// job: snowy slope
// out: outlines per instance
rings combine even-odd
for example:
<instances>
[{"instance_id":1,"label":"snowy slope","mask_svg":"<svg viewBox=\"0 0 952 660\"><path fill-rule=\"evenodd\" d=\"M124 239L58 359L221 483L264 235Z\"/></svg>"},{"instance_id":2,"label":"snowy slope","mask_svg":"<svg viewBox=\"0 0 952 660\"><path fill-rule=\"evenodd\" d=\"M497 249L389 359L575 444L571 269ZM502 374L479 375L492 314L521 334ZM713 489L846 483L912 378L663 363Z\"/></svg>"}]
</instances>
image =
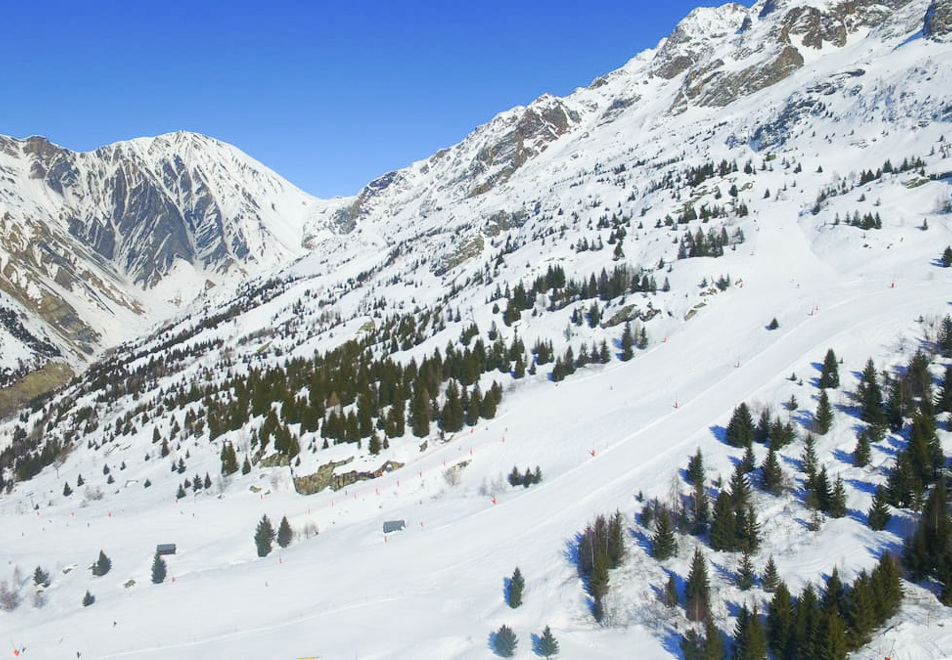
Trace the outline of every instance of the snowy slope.
<instances>
[{"instance_id":1,"label":"snowy slope","mask_svg":"<svg viewBox=\"0 0 952 660\"><path fill-rule=\"evenodd\" d=\"M852 396L867 358L892 371L933 340L952 294L952 278L937 260L952 238L947 132L952 84L951 47L921 34L927 2L896 2L884 19L880 5L787 1L695 11L658 47L565 99L550 97L500 115L459 145L371 184L358 197L318 207L304 230L313 252L274 276L241 284L225 302L206 300L158 331L121 348L113 357L138 367L163 359L169 367L117 401L87 380L24 419L0 428L0 446L42 420L48 441L82 433L70 453L0 499L7 581L21 567L23 605L0 615L2 632L29 657L238 657L485 658L491 633L507 622L520 635L518 657L532 657L530 636L551 625L567 658L672 657L687 619L663 607L657 596L669 570L684 579L697 538L681 536L678 556L660 565L648 556L645 529L634 522L638 493L667 500L692 452L703 449L710 480L728 477L741 454L719 439L735 405L745 400L755 411L766 405L794 423L801 438L780 452L790 485L781 496L754 495L765 538L753 561L759 571L771 554L793 591L838 569L846 581L874 565L883 551L897 552L918 516L898 509L888 530L873 533L864 522L874 486L885 482L904 436L894 433L874 448L870 467L856 468L849 460L859 425ZM394 437L378 457L349 443L320 448L321 436L295 427L303 450L295 477L352 457L345 469L372 470L388 459L405 465L374 479L305 496L295 493L291 468L257 465L247 474L219 477L225 440L245 456L262 419L210 441L207 433L178 433L162 458L152 432L169 437L190 411L166 405L170 393L285 364L380 330L393 318L414 320L418 333L399 346L372 346L404 363L447 348L473 322L485 340L493 325L506 342L552 340L558 355L606 340L616 357L552 383L550 364L521 380L497 371L481 375L483 392L496 379L506 391L497 416L455 434ZM820 462L847 483L848 514L808 533L798 459L819 393L817 365L831 346L843 361L833 431L817 439ZM506 298L495 296L558 266L581 281L622 263L657 281L657 289L598 301L604 324L572 321L590 310L590 298L553 310L541 299L509 327L501 320ZM939 658L952 646L951 617L930 588L906 582L902 610L856 657ZM612 574L606 623L597 624L572 557L577 534L599 514L621 510L630 533L626 563ZM768 598L760 588L740 593L731 580L740 556L702 546L711 566L715 623L729 635L741 604ZM258 559L251 536L264 513L275 522L286 515L299 536L289 548ZM718 257L679 255L687 237L722 229L736 240ZM627 363L616 359L625 318L647 331L648 346ZM148 581L155 543L178 543L165 584ZM517 565L528 578L524 606L512 611L503 600L504 580ZM790 44L804 62L766 86L758 71L769 69ZM42 608L30 602L29 573L38 564L54 572ZM513 466L540 466L546 478L530 488L510 487L504 479ZM214 488L175 498L182 477L211 474ZM103 548L114 569L98 579L85 570ZM881 217L880 229L849 226L854 213ZM406 519L408 530L383 536L381 524ZM79 420L83 408L94 409L95 426ZM780 407L793 395L801 407L789 414ZM97 597L89 609L79 604L87 588ZM178 458L188 462L184 475L168 469ZM892 171L862 182L889 160ZM939 431L948 455L952 438ZM936 377L949 361L935 360Z\"/></svg>"}]
</instances>

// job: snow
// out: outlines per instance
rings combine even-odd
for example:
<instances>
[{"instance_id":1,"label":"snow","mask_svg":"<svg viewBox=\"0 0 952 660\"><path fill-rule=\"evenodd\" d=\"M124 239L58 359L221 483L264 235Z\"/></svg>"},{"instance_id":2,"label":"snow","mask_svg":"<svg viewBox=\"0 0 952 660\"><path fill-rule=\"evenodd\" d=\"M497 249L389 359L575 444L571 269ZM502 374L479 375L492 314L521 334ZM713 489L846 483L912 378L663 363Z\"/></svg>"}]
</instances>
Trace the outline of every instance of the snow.
<instances>
[{"instance_id":1,"label":"snow","mask_svg":"<svg viewBox=\"0 0 952 660\"><path fill-rule=\"evenodd\" d=\"M102 440L102 429L90 433L66 459L0 499L7 581L19 566L27 583L36 564L54 574L42 609L26 600L15 612L0 612L0 631L28 657L163 658L235 657L486 658L490 633L506 622L520 637L518 657L532 657L530 637L550 625L566 658L671 657L686 622L660 605L655 592L667 569L684 578L696 540L683 536L678 556L659 565L646 552L643 529L634 523L638 494L665 499L691 453L702 448L709 478L728 477L739 454L716 437L739 401L775 409L795 395L801 408L788 416L804 432L816 407L816 365L830 346L843 361L834 429L816 442L821 464L846 482L850 515L806 533L807 510L794 492L755 495L765 543L753 560L759 571L771 554L793 591L838 569L845 581L874 565L883 551L897 552L915 520L899 512L886 532L871 532L863 520L875 485L884 482L893 461L890 440L874 447L871 467L855 469L849 461L857 427L849 396L868 357L881 369L903 364L949 311L952 276L934 262L952 239L952 222L935 205L950 194L947 181L909 187L914 170L857 187L857 172L919 155L930 174L950 171L945 124L932 118L952 90L949 46L870 35L844 48L812 53L812 63L783 82L725 108L668 113L681 82L647 78L652 57L641 55L597 87L558 101L581 114L579 123L499 185L472 197L462 176L481 147L498 140L525 109L507 112L443 155L414 165L365 202L354 233L339 235L329 219L355 198L312 203L301 225L314 250L286 268L265 271L284 282L274 297L187 340L185 347L220 339L224 343L158 383L165 391L209 371L215 379L332 348L374 320L373 303L386 301L385 314L435 308L454 283L490 270L495 279L464 288L447 306L463 317L395 358L406 361L445 347L471 321L485 334L494 319L508 343L516 329L526 345L552 338L557 349L618 337L619 330L570 325L572 307L503 325L488 302L495 285L529 280L557 262L574 278L613 268L610 245L600 252L572 250L575 241L600 235L594 224L616 212L631 214L624 261L669 278L672 291L628 296L626 303L663 312L646 324L651 344L630 362L586 367L556 385L540 374L517 382L499 372L482 376L483 391L496 378L507 391L497 417L441 441L405 436L376 458L361 454L347 469L372 469L390 458L405 467L339 491L297 496L288 468L260 468L219 480L221 441L232 440L242 455L251 435L247 428L215 441L189 439L163 459L151 441L155 424L166 434L173 421L167 410L94 452L84 442ZM607 627L595 623L571 557L573 540L596 515L621 510L631 531L626 563L612 574ZM952 617L929 590L907 583L902 611L856 657L936 658L952 646ZM722 257L675 260L681 228L653 227L685 203L724 205L733 182L752 213L688 227L742 229L747 240ZM187 287L210 274L179 263L150 302L174 320L134 347L148 350L227 306L247 289L228 281L187 305ZM771 153L754 151L740 139L779 116L792 95L860 66L866 73L823 99L828 112L806 116ZM711 564L716 624L729 633L739 604L767 598L762 591L739 592L729 579L739 557L702 548ZM676 192L651 187L665 173L723 158L756 168ZM276 524L285 514L299 535L291 547L258 559L251 536L263 513ZM179 546L163 585L149 583L154 545L173 542ZM518 565L528 580L523 606L513 611L503 602L503 581ZM302 453L301 475L354 452L352 445ZM832 222L852 211L881 213L884 229L866 231ZM545 480L529 488L511 488L504 479L513 466L542 468ZM477 235L483 250L445 273L434 266ZM100 409L103 429L159 392ZM214 488L174 500L177 483L209 472ZM525 224L494 233L491 217L525 209ZM110 574L96 578L87 569L102 548L114 562ZM601 120L613 98L643 97L607 123ZM801 440L781 451L783 470L793 478ZM207 140L177 134L135 142L130 148L147 152L162 140ZM812 214L818 192L847 180L848 186ZM726 274L736 283L724 291L698 285ZM405 518L407 530L383 536L382 522ZM82 474L88 484L65 499L62 486ZM185 475L171 474L168 463L190 452ZM495 262L508 237L521 245ZM0 425L0 445L5 445L15 421ZM91 608L79 606L87 588L97 597ZM613 169L626 164L624 184L614 183ZM952 449L952 434L942 431L946 452ZM117 480L107 487L103 463ZM76 405L96 404L87 394Z\"/></svg>"}]
</instances>

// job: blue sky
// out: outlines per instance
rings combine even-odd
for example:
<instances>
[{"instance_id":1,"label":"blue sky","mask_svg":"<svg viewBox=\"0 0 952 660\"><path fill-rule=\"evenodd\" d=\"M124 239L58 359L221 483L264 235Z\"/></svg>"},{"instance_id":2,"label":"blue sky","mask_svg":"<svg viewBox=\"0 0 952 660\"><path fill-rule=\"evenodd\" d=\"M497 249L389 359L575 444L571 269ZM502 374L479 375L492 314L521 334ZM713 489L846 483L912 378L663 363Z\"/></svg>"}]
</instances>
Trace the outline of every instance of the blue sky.
<instances>
[{"instance_id":1,"label":"blue sky","mask_svg":"<svg viewBox=\"0 0 952 660\"><path fill-rule=\"evenodd\" d=\"M696 4L684 1L603 0L597 3L574 2L365 0L295 2L275 0L217 2L132 0L114 2L46 0L38 3L19 1L5 5L3 38L0 43L0 133L20 137L39 133L70 149L89 150L119 140L183 129L203 133L236 145L308 192L323 197L355 193L367 181L452 145L499 112L548 92L562 96L617 67L667 34Z\"/></svg>"}]
</instances>

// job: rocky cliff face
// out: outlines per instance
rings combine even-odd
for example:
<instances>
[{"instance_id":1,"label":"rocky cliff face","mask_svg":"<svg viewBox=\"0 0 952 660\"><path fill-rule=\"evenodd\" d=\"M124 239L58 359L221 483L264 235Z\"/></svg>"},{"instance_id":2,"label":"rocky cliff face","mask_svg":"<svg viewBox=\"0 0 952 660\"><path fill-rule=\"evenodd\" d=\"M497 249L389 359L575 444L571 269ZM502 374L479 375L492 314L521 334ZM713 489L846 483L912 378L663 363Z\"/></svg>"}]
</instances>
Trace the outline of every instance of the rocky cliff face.
<instances>
[{"instance_id":1,"label":"rocky cliff face","mask_svg":"<svg viewBox=\"0 0 952 660\"><path fill-rule=\"evenodd\" d=\"M935 41L947 41L952 40L952 0L933 0L928 9L924 20L923 29L924 36Z\"/></svg>"},{"instance_id":2,"label":"rocky cliff face","mask_svg":"<svg viewBox=\"0 0 952 660\"><path fill-rule=\"evenodd\" d=\"M16 303L41 319L62 353L81 360L117 340L129 337L131 329L183 305L213 285L286 262L303 253L304 222L316 201L236 149L205 136L182 132L114 144L88 153L72 152L37 136L21 140L0 136L0 292L1 302ZM34 351L20 341L26 359L4 360L0 367L18 373L47 359L50 351Z\"/></svg>"}]
</instances>

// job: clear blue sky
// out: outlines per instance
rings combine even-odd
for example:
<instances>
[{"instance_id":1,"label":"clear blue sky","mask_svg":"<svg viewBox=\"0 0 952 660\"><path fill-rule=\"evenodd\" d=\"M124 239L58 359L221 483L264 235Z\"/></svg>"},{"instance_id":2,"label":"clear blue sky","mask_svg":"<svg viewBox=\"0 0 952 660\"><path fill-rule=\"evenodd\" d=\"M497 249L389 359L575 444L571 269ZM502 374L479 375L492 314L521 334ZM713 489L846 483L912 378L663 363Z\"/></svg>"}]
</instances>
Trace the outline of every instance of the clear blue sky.
<instances>
[{"instance_id":1,"label":"clear blue sky","mask_svg":"<svg viewBox=\"0 0 952 660\"><path fill-rule=\"evenodd\" d=\"M38 133L69 149L90 150L115 141L183 129L207 134L238 146L306 191L324 197L356 193L367 181L452 145L499 112L547 93L565 95L620 65L667 34L696 4L689 1L604 0L592 3L573 1L467 0L315 0L307 3L276 0L203 2L199 0L17 1L4 4L0 57L0 133L20 137Z\"/></svg>"}]
</instances>

